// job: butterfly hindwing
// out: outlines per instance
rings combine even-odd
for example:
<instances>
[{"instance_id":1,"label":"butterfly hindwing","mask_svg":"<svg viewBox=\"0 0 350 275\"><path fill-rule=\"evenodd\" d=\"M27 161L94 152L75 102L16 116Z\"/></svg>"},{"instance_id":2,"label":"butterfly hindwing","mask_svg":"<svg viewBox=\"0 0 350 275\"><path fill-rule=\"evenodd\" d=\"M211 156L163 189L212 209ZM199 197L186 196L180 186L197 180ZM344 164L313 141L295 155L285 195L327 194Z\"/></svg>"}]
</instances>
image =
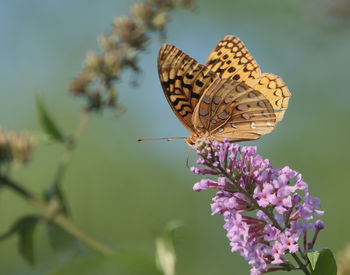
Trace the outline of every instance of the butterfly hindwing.
<instances>
[{"instance_id":1,"label":"butterfly hindwing","mask_svg":"<svg viewBox=\"0 0 350 275\"><path fill-rule=\"evenodd\" d=\"M269 73L262 74L258 84L255 85L254 88L264 94L264 95L270 102L274 109L276 113L276 118L278 122L282 120L285 112L288 107L288 101L291 95L287 86L280 77Z\"/></svg>"},{"instance_id":2,"label":"butterfly hindwing","mask_svg":"<svg viewBox=\"0 0 350 275\"><path fill-rule=\"evenodd\" d=\"M251 86L254 86L258 81L260 77L260 68L256 61L250 54L244 45L236 36L229 35L221 39L214 48L209 55L205 64L208 68L214 72L221 78L230 78L238 81L242 81L246 83Z\"/></svg>"},{"instance_id":3,"label":"butterfly hindwing","mask_svg":"<svg viewBox=\"0 0 350 275\"><path fill-rule=\"evenodd\" d=\"M193 117L193 123L196 130L202 134L206 133L218 140L222 140L223 138L227 138L231 141L239 141L257 139L262 135L272 131L276 123L276 117L272 106L263 94L244 83L229 79L216 79L206 90L195 109Z\"/></svg>"},{"instance_id":4,"label":"butterfly hindwing","mask_svg":"<svg viewBox=\"0 0 350 275\"><path fill-rule=\"evenodd\" d=\"M160 49L158 57L158 71L163 90L168 102L176 115L183 124L193 133L195 132L192 122L192 117L193 111L204 91L216 77L215 73L211 72L206 66L200 64L194 59L184 53L172 45L165 44Z\"/></svg>"}]
</instances>

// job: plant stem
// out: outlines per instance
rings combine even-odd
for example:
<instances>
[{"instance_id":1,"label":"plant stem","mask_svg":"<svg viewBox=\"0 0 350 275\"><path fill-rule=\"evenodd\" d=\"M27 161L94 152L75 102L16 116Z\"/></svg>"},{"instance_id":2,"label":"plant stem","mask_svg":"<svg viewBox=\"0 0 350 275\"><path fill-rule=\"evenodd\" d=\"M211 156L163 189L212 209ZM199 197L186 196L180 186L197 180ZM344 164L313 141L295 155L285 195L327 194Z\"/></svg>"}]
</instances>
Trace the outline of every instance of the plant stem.
<instances>
[{"instance_id":1,"label":"plant stem","mask_svg":"<svg viewBox=\"0 0 350 275\"><path fill-rule=\"evenodd\" d=\"M75 148L75 146L81 135L84 130L85 129L90 117L90 113L87 111L83 111L80 118L78 125L71 137L67 142L65 147L65 151L62 156L61 160L56 171L53 183L54 188L59 188L59 185L60 186L67 169L72 156L72 154Z\"/></svg>"},{"instance_id":2,"label":"plant stem","mask_svg":"<svg viewBox=\"0 0 350 275\"><path fill-rule=\"evenodd\" d=\"M75 225L64 215L60 213L54 214L51 210L50 203L51 202L47 203L37 198L29 191L22 186L15 182L4 176L0 175L0 183L6 186L27 200L31 204L39 210L44 217L59 226L64 230L69 233L73 236L81 241L86 245L92 249L104 255L109 255L114 253L112 249L106 245L98 241L80 229Z\"/></svg>"},{"instance_id":3,"label":"plant stem","mask_svg":"<svg viewBox=\"0 0 350 275\"><path fill-rule=\"evenodd\" d=\"M299 258L296 253L291 254L292 256L298 264L300 269L303 270L306 275L311 275L308 269L307 270L307 265L302 262Z\"/></svg>"},{"instance_id":4,"label":"plant stem","mask_svg":"<svg viewBox=\"0 0 350 275\"><path fill-rule=\"evenodd\" d=\"M84 243L91 248L105 255L110 255L114 253L112 249L99 241L91 237L91 236L84 232L75 225L62 214L58 214L52 218L52 221L66 231Z\"/></svg>"}]
</instances>

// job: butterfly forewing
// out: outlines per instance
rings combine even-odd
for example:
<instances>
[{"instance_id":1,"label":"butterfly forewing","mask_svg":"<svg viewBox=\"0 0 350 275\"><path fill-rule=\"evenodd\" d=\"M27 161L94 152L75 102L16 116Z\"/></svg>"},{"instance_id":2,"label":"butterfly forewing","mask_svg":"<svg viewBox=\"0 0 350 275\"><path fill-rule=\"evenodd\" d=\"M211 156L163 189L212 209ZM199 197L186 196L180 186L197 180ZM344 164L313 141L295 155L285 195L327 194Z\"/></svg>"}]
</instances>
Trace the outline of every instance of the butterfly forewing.
<instances>
[{"instance_id":1,"label":"butterfly forewing","mask_svg":"<svg viewBox=\"0 0 350 275\"><path fill-rule=\"evenodd\" d=\"M210 54L205 64L208 68L214 72L221 78L230 78L238 81L242 81L246 83L251 86L254 86L258 81L260 77L260 67L254 59L249 53L244 45L236 36L228 35L219 41Z\"/></svg>"},{"instance_id":2,"label":"butterfly forewing","mask_svg":"<svg viewBox=\"0 0 350 275\"><path fill-rule=\"evenodd\" d=\"M192 117L193 111L204 91L216 77L215 73L211 72L206 66L200 64L194 59L184 53L172 45L165 44L160 49L158 57L158 68L159 76L165 96L174 112L182 123L193 133L195 133L192 122Z\"/></svg>"},{"instance_id":3,"label":"butterfly forewing","mask_svg":"<svg viewBox=\"0 0 350 275\"><path fill-rule=\"evenodd\" d=\"M288 101L291 95L287 86L280 77L269 73L262 74L258 83L253 88L263 93L265 97L269 100L273 107L276 113L277 122L282 121L285 111L288 107Z\"/></svg>"},{"instance_id":4,"label":"butterfly forewing","mask_svg":"<svg viewBox=\"0 0 350 275\"><path fill-rule=\"evenodd\" d=\"M198 131L199 135L207 135L219 140L226 138L232 141L240 141L257 139L262 135L271 132L274 128L276 121L276 117L272 106L263 94L244 83L229 79L216 79L206 90L194 111L193 120L194 127Z\"/></svg>"}]
</instances>

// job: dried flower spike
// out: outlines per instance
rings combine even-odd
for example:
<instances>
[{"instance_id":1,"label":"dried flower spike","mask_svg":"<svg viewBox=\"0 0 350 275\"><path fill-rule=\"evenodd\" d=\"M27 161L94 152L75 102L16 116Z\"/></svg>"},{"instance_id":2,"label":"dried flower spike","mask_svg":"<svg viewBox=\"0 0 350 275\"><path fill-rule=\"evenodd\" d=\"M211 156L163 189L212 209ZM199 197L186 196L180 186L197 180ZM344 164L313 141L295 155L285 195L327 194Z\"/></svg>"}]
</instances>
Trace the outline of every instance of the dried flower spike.
<instances>
[{"instance_id":1,"label":"dried flower spike","mask_svg":"<svg viewBox=\"0 0 350 275\"><path fill-rule=\"evenodd\" d=\"M105 108L111 108L115 109L119 106L117 102L117 92L114 86L116 80L120 79L120 75L122 71L128 68L132 69L136 73L140 71L138 63L137 54L140 51L144 51L150 36L149 32L156 31L163 37L166 23L169 21L169 12L174 8L183 7L191 9L194 5L192 0L147 0L141 3L134 4L131 9L130 15L117 18L114 21L113 30L107 35L100 37L99 41L102 51L101 53L91 53L87 54L84 64L83 70L71 83L69 89L73 95L83 97L87 102L87 111L98 110Z\"/></svg>"}]
</instances>

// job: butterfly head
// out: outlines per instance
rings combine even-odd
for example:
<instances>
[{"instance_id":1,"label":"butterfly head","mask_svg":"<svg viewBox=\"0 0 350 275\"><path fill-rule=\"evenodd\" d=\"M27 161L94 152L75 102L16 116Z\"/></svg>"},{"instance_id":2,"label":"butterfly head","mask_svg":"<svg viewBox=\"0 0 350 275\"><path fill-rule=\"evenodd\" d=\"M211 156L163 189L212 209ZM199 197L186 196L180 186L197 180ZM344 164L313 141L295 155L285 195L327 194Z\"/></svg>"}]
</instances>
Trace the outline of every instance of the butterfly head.
<instances>
[{"instance_id":1,"label":"butterfly head","mask_svg":"<svg viewBox=\"0 0 350 275\"><path fill-rule=\"evenodd\" d=\"M185 137L185 142L191 147L193 148L195 144L197 139L199 138L195 136L190 136L186 138Z\"/></svg>"},{"instance_id":2,"label":"butterfly head","mask_svg":"<svg viewBox=\"0 0 350 275\"><path fill-rule=\"evenodd\" d=\"M197 141L199 139L203 138L211 140L212 138L209 134L209 133L204 134L202 133L199 135L193 135L188 137L184 139L187 144L192 148L194 148Z\"/></svg>"}]
</instances>

